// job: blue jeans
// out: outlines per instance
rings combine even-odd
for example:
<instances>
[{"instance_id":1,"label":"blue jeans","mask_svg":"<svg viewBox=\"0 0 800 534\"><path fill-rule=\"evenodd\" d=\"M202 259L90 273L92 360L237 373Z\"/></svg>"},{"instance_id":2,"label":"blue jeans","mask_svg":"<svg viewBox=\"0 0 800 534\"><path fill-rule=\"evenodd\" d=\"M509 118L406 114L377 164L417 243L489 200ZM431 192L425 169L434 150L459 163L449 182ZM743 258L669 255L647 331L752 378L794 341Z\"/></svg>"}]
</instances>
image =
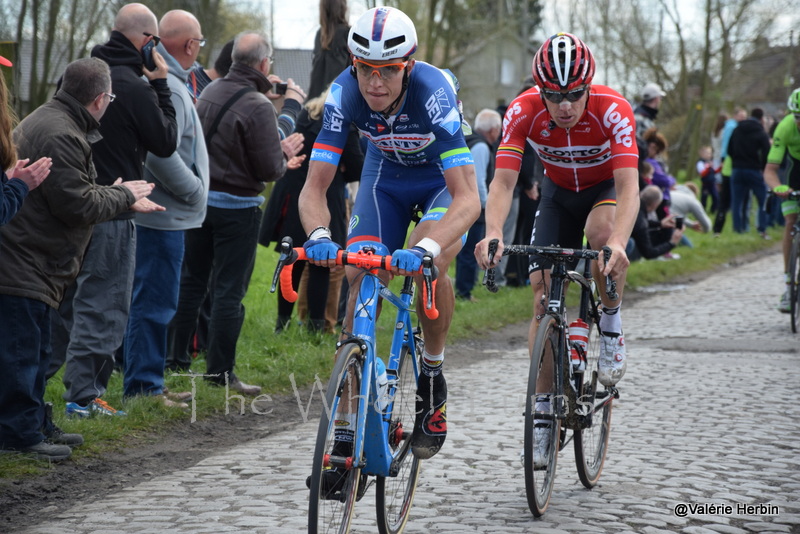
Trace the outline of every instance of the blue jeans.
<instances>
[{"instance_id":1,"label":"blue jeans","mask_svg":"<svg viewBox=\"0 0 800 534\"><path fill-rule=\"evenodd\" d=\"M232 373L235 362L236 346L244 319L245 309L242 302L247 290L255 261L257 241L262 215L260 208L226 209L209 206L205 220L201 228L186 231L183 275L181 279L178 308L170 327L168 349L175 360L179 362L179 356L187 352L196 328L199 312L208 291L210 291L212 306L210 319L206 360L208 374L219 375L217 381L224 383L224 373Z\"/></svg>"},{"instance_id":2,"label":"blue jeans","mask_svg":"<svg viewBox=\"0 0 800 534\"><path fill-rule=\"evenodd\" d=\"M50 354L50 325L52 308L38 300L0 294L0 323L2 330L0 337L0 448L19 449L35 445L45 439L41 431L44 419L45 374L49 366Z\"/></svg>"},{"instance_id":3,"label":"blue jeans","mask_svg":"<svg viewBox=\"0 0 800 534\"><path fill-rule=\"evenodd\" d=\"M128 320L135 265L136 233L133 220L126 219L107 221L94 226L91 240L84 256L80 273L68 289L53 320L53 359L62 362L66 361L63 379L66 390L63 395L64 401L84 404L104 394L114 368L115 354L123 343ZM60 363L51 366L49 376L55 374Z\"/></svg>"},{"instance_id":4,"label":"blue jeans","mask_svg":"<svg viewBox=\"0 0 800 534\"><path fill-rule=\"evenodd\" d=\"M471 297L471 292L475 284L478 271L477 261L475 257L474 250L476 245L485 235L485 221L484 216L482 213L480 217L469 229L466 242L456 257L455 293L457 297L468 299Z\"/></svg>"},{"instance_id":5,"label":"blue jeans","mask_svg":"<svg viewBox=\"0 0 800 534\"><path fill-rule=\"evenodd\" d=\"M760 233L766 231L766 214L764 210L764 206L767 190L761 170L734 168L731 177L731 206L734 232L743 233L747 231L749 226L749 213L744 210L751 191L756 197L758 203L757 210L757 228Z\"/></svg>"},{"instance_id":6,"label":"blue jeans","mask_svg":"<svg viewBox=\"0 0 800 534\"><path fill-rule=\"evenodd\" d=\"M181 269L184 251L184 231L165 231L136 226L137 240L136 263L131 305L124 345L124 393L126 397L142 394L157 395L163 392L165 362L166 364L168 327L177 309Z\"/></svg>"}]
</instances>

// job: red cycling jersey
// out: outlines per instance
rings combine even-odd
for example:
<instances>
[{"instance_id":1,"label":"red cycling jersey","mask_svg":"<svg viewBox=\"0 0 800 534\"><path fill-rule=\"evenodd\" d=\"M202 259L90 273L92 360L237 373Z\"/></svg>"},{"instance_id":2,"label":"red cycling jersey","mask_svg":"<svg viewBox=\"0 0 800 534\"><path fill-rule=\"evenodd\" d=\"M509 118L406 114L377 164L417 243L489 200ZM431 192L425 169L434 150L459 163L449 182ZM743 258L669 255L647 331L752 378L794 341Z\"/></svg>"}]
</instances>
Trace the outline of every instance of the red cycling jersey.
<instances>
[{"instance_id":1,"label":"red cycling jersey","mask_svg":"<svg viewBox=\"0 0 800 534\"><path fill-rule=\"evenodd\" d=\"M592 85L585 112L577 124L568 130L554 126L537 87L533 88L520 95L510 104L503 121L503 137L496 156L496 167L519 172L526 141L532 144L544 166L546 173L554 183L560 187L576 191L583 190L613 177L613 170L621 168L638 168L638 150L635 140L635 122L631 106L625 98L611 88L601 85Z\"/></svg>"}]
</instances>

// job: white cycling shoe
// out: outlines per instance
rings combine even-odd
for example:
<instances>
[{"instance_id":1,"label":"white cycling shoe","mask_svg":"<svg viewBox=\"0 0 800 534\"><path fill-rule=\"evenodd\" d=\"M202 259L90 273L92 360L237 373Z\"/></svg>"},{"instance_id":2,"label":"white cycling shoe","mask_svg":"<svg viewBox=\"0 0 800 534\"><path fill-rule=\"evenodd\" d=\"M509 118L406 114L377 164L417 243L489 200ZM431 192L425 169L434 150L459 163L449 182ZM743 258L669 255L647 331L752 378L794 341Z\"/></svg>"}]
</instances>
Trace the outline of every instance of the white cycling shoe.
<instances>
[{"instance_id":1,"label":"white cycling shoe","mask_svg":"<svg viewBox=\"0 0 800 534\"><path fill-rule=\"evenodd\" d=\"M601 353L598 364L598 379L601 384L605 386L613 386L624 376L626 369L626 349L623 334L612 336L601 334L600 338L601 344Z\"/></svg>"}]
</instances>

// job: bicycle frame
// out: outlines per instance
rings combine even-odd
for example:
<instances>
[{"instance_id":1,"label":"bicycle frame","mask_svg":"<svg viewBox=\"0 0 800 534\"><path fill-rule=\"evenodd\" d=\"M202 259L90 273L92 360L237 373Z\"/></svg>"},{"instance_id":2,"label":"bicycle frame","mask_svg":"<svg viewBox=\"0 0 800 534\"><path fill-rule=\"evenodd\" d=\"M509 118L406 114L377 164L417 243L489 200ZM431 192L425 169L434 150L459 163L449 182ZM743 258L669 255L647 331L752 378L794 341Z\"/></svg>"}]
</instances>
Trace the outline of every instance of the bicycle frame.
<instances>
[{"instance_id":1,"label":"bicycle frame","mask_svg":"<svg viewBox=\"0 0 800 534\"><path fill-rule=\"evenodd\" d=\"M598 404L578 397L565 389L567 383L573 384L570 379L575 372L569 362L569 353L570 345L567 337L566 290L568 281L577 282L581 287L581 295L579 316L594 313L592 309L596 304L592 295L591 261L596 260L599 255L597 251L585 249L567 249L556 247L539 247L531 245L511 245L504 247L503 255L527 255L536 254L545 255L554 262L550 272L550 289L547 297L546 315L553 316L559 331L558 357L555 363L555 376L563 378L555 383L556 390L553 396L553 418L565 420L567 428L576 429L585 428L593 412L600 410L619 395L615 388L609 388L611 394ZM566 262L573 258L583 259L586 263L583 274L567 269ZM607 277L606 292L613 301L617 298L615 281ZM491 269L486 272L484 284L491 291L498 291L494 284L493 273ZM585 361L585 354L582 347L575 345L576 349ZM593 377L592 390L596 392L596 377ZM607 260L610 252L603 248ZM494 249L490 246L490 255L494 254Z\"/></svg>"},{"instance_id":2,"label":"bicycle frame","mask_svg":"<svg viewBox=\"0 0 800 534\"><path fill-rule=\"evenodd\" d=\"M368 271L362 279L354 312L352 337L339 342L338 346L353 342L359 343L364 357L363 374L370 379L361 381L359 399L359 418L356 429L354 449L355 467L360 467L367 475L392 476L397 473L396 465L410 450L408 440L403 448L393 452L389 440L389 426L391 419L399 359L404 346L408 347L409 354L416 354L415 334L411 322L412 305L414 293L413 280L407 276L399 296L386 287L374 271ZM390 400L383 413L379 408L377 367L375 363L377 314L380 299L390 302L397 310L395 325L386 371L389 380L387 396ZM414 357L413 364L415 381L419 374L418 363Z\"/></svg>"},{"instance_id":3,"label":"bicycle frame","mask_svg":"<svg viewBox=\"0 0 800 534\"><path fill-rule=\"evenodd\" d=\"M365 474L385 477L397 475L397 466L410 450L409 440L404 440L404 446L395 451L391 448L389 428L394 407L397 372L404 346L408 348L408 354L416 355L416 330L411 323L412 304L415 291L412 277L406 275L400 295L395 294L383 282L376 272L380 269L388 271L391 264L391 256L376 255L371 247L365 246L358 253L339 252L337 263L361 268L363 273L353 314L352 334L337 343L337 349L352 343L359 345L362 358L362 377L369 377L360 383L353 460L332 456L329 461L334 467L361 468ZM379 304L381 300L388 302L397 309L394 329L386 372L389 379L387 396L389 400L385 412L378 409L378 378L376 362L376 332ZM283 250L271 289L274 293L278 275L283 296L292 303L298 297L292 286L291 267L295 260L307 260L304 248L292 248L291 239L285 238L282 245ZM435 276L431 257L426 256L421 271L425 278L423 295L426 300L426 314L432 318L438 316L433 297ZM415 382L419 375L418 361L412 357ZM324 406L330 411L331 419L336 406Z\"/></svg>"},{"instance_id":4,"label":"bicycle frame","mask_svg":"<svg viewBox=\"0 0 800 534\"><path fill-rule=\"evenodd\" d=\"M564 260L557 260L553 262L546 314L552 316L556 322L559 332L559 339L558 352L561 356L555 359L555 376L562 377L561 381L556 379L552 406L554 417L565 421L568 428L575 428L580 423L576 418L588 418L586 413L578 413L579 408L584 408L590 413L594 408L591 402L585 403L575 395L575 391L570 392L566 388L567 383L573 384L570 380L574 371L569 360L570 343L567 338L568 321L566 311L566 295L567 285L571 280L581 285L581 310L588 310L590 306L594 304L591 295L591 279L586 275L590 273L590 258L584 257L586 265L583 275L573 271L568 271L565 262L569 258L565 256ZM576 344L575 348L585 361L585 356L582 347ZM514 253L512 248L509 252Z\"/></svg>"}]
</instances>

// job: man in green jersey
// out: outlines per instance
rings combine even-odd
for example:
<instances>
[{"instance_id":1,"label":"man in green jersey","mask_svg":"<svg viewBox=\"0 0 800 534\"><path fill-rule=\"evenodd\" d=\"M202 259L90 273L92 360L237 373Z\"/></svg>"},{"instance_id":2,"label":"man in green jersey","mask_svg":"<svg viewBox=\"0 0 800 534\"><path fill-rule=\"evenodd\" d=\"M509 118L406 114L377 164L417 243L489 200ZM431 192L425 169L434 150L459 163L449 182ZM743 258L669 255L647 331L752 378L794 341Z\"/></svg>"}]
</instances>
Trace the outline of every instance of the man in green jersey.
<instances>
[{"instance_id":1,"label":"man in green jersey","mask_svg":"<svg viewBox=\"0 0 800 534\"><path fill-rule=\"evenodd\" d=\"M787 105L789 113L776 127L773 137L773 143L768 155L767 164L764 171L764 178L767 185L775 194L784 199L781 206L785 219L785 227L783 241L783 249L786 290L780 300L779 308L781 312L789 313L790 309L788 265L792 239L791 232L800 210L800 203L794 199L787 199L789 191L800 191L800 88L793 91L788 100ZM783 186L778 175L778 170L788 151L788 164L786 169L787 183Z\"/></svg>"}]
</instances>

